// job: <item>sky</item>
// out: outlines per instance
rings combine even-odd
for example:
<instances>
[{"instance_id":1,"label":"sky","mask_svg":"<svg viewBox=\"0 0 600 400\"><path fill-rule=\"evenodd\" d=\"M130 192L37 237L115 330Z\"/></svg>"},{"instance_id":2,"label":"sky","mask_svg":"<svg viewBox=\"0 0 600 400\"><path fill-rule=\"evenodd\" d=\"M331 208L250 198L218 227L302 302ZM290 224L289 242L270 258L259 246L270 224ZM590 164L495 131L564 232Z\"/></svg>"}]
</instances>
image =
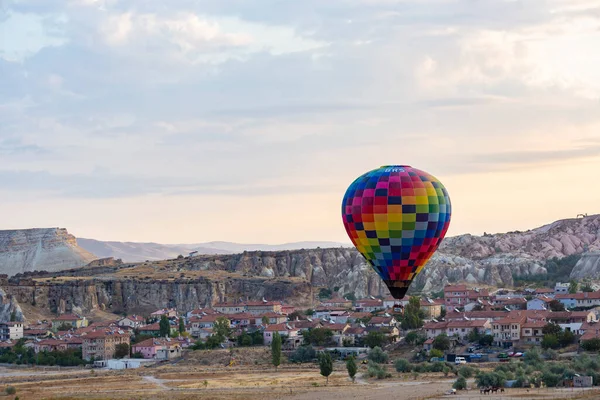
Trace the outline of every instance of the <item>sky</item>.
<instances>
[{"instance_id":1,"label":"sky","mask_svg":"<svg viewBox=\"0 0 600 400\"><path fill-rule=\"evenodd\" d=\"M448 235L493 233L531 228L582 213L600 213L600 0L194 0L0 0L0 228L64 227L77 236L105 240L192 243L215 240L272 244L304 240L348 241L341 219L341 200L348 185L361 174L382 165L403 164L425 170L445 183L454 210Z\"/></svg>"}]
</instances>

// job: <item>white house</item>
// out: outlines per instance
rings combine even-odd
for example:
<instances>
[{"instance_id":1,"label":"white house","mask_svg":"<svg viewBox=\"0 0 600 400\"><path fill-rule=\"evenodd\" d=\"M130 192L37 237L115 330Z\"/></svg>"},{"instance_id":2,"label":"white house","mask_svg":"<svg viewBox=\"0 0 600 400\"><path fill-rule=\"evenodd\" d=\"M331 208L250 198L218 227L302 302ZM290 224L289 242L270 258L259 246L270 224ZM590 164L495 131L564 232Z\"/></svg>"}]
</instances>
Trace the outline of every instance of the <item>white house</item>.
<instances>
[{"instance_id":1,"label":"white house","mask_svg":"<svg viewBox=\"0 0 600 400\"><path fill-rule=\"evenodd\" d=\"M558 282L555 284L554 293L555 295L560 294L566 294L569 292L569 288L570 284L568 283L564 283Z\"/></svg>"},{"instance_id":2,"label":"white house","mask_svg":"<svg viewBox=\"0 0 600 400\"><path fill-rule=\"evenodd\" d=\"M554 299L552 299L548 297L537 297L527 301L527 310L545 310L549 309L549 305L548 304Z\"/></svg>"},{"instance_id":3,"label":"white house","mask_svg":"<svg viewBox=\"0 0 600 400\"><path fill-rule=\"evenodd\" d=\"M23 334L24 330L22 322L4 322L0 324L0 341L14 340L18 340L23 338Z\"/></svg>"},{"instance_id":4,"label":"white house","mask_svg":"<svg viewBox=\"0 0 600 400\"><path fill-rule=\"evenodd\" d=\"M145 319L138 315L134 314L125 317L118 321L117 324L118 326L125 327L133 328L134 329L142 326L145 325Z\"/></svg>"}]
</instances>

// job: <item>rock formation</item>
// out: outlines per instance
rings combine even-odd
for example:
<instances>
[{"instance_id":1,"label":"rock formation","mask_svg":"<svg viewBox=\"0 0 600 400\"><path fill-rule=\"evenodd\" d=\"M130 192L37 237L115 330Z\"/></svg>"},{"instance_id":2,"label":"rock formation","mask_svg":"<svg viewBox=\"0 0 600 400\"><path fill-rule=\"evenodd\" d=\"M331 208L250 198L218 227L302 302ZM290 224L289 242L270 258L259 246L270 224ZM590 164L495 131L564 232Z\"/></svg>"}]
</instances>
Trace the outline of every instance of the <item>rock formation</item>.
<instances>
[{"instance_id":1,"label":"rock formation","mask_svg":"<svg viewBox=\"0 0 600 400\"><path fill-rule=\"evenodd\" d=\"M97 258L97 257L78 246L76 238L65 229L57 228L47 229L5 230L0 231L0 274L6 274L10 276L19 273L37 270L56 271L83 266Z\"/></svg>"}]
</instances>

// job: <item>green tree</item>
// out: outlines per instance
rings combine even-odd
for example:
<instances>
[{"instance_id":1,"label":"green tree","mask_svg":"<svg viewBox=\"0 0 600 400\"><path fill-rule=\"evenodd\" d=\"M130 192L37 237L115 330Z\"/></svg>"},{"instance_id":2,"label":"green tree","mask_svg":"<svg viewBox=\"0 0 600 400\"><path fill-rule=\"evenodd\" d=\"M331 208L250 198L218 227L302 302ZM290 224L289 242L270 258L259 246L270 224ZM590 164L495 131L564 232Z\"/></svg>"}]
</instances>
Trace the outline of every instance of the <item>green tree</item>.
<instances>
[{"instance_id":1,"label":"green tree","mask_svg":"<svg viewBox=\"0 0 600 400\"><path fill-rule=\"evenodd\" d=\"M541 344L542 348L547 349L549 348L554 349L560 347L558 338L556 335L552 334L546 334L545 336L544 334Z\"/></svg>"},{"instance_id":2,"label":"green tree","mask_svg":"<svg viewBox=\"0 0 600 400\"><path fill-rule=\"evenodd\" d=\"M331 356L328 352L323 352L320 356L319 360L320 374L325 377L326 377L326 384L328 384L328 378L331 374L333 371L333 362Z\"/></svg>"},{"instance_id":3,"label":"green tree","mask_svg":"<svg viewBox=\"0 0 600 400\"><path fill-rule=\"evenodd\" d=\"M429 357L442 358L444 355L443 351L442 351L438 349L432 348L429 353Z\"/></svg>"},{"instance_id":4,"label":"green tree","mask_svg":"<svg viewBox=\"0 0 600 400\"><path fill-rule=\"evenodd\" d=\"M121 358L128 357L130 353L130 348L128 344L126 343L120 343L115 346L115 358L119 359Z\"/></svg>"},{"instance_id":5,"label":"green tree","mask_svg":"<svg viewBox=\"0 0 600 400\"><path fill-rule=\"evenodd\" d=\"M479 344L482 346L490 346L493 344L494 338L492 335L486 334L487 335L483 335L479 340Z\"/></svg>"},{"instance_id":6,"label":"green tree","mask_svg":"<svg viewBox=\"0 0 600 400\"><path fill-rule=\"evenodd\" d=\"M290 361L295 362L304 363L302 362L307 362L312 360L316 357L316 353L313 347L309 345L310 346L302 346L295 350L295 352L289 357Z\"/></svg>"},{"instance_id":7,"label":"green tree","mask_svg":"<svg viewBox=\"0 0 600 400\"><path fill-rule=\"evenodd\" d=\"M467 382L465 378L466 377L461 376L454 382L453 387L454 389L459 390L465 390L467 387Z\"/></svg>"},{"instance_id":8,"label":"green tree","mask_svg":"<svg viewBox=\"0 0 600 400\"><path fill-rule=\"evenodd\" d=\"M589 282L586 282L581 288L582 292L592 292L594 291Z\"/></svg>"},{"instance_id":9,"label":"green tree","mask_svg":"<svg viewBox=\"0 0 600 400\"><path fill-rule=\"evenodd\" d=\"M551 311L556 312L565 311L565 307L564 304L557 300L551 300L548 304L549 307Z\"/></svg>"},{"instance_id":10,"label":"green tree","mask_svg":"<svg viewBox=\"0 0 600 400\"><path fill-rule=\"evenodd\" d=\"M592 352L596 352L600 351L600 338L591 338L593 339L586 340L581 342L581 346L584 350Z\"/></svg>"},{"instance_id":11,"label":"green tree","mask_svg":"<svg viewBox=\"0 0 600 400\"><path fill-rule=\"evenodd\" d=\"M355 294L350 292L343 295L344 298L351 301L355 301L357 300Z\"/></svg>"},{"instance_id":12,"label":"green tree","mask_svg":"<svg viewBox=\"0 0 600 400\"><path fill-rule=\"evenodd\" d=\"M572 280L570 282L569 289L569 293L572 294L577 293L578 289L578 284L576 281Z\"/></svg>"},{"instance_id":13,"label":"green tree","mask_svg":"<svg viewBox=\"0 0 600 400\"><path fill-rule=\"evenodd\" d=\"M447 312L446 307L442 307L440 314L440 318L442 319L445 319Z\"/></svg>"},{"instance_id":14,"label":"green tree","mask_svg":"<svg viewBox=\"0 0 600 400\"><path fill-rule=\"evenodd\" d=\"M281 354L282 356L281 346L282 344L281 337L278 332L275 332L272 341L271 346L272 358L272 362L276 369L278 368L278 367L281 363Z\"/></svg>"},{"instance_id":15,"label":"green tree","mask_svg":"<svg viewBox=\"0 0 600 400\"><path fill-rule=\"evenodd\" d=\"M478 342L481 337L478 328L474 328L468 335L467 337L470 343L471 342Z\"/></svg>"},{"instance_id":16,"label":"green tree","mask_svg":"<svg viewBox=\"0 0 600 400\"><path fill-rule=\"evenodd\" d=\"M220 317L215 320L215 322L213 326L213 334L216 335L221 338L221 342L227 338L231 335L231 332L230 323L228 319L224 317Z\"/></svg>"},{"instance_id":17,"label":"green tree","mask_svg":"<svg viewBox=\"0 0 600 400\"><path fill-rule=\"evenodd\" d=\"M445 334L440 334L434 339L433 344L433 348L443 351L449 350L450 346L450 341L447 335Z\"/></svg>"},{"instance_id":18,"label":"green tree","mask_svg":"<svg viewBox=\"0 0 600 400\"><path fill-rule=\"evenodd\" d=\"M310 344L318 346L323 346L330 342L333 336L333 332L329 329L325 328L315 328L308 331L304 333L304 337L307 344Z\"/></svg>"},{"instance_id":19,"label":"green tree","mask_svg":"<svg viewBox=\"0 0 600 400\"><path fill-rule=\"evenodd\" d=\"M179 320L179 333L184 333L186 331L185 328L184 318L182 317L180 317Z\"/></svg>"},{"instance_id":20,"label":"green tree","mask_svg":"<svg viewBox=\"0 0 600 400\"><path fill-rule=\"evenodd\" d=\"M374 347L373 349L369 351L368 355L368 359L376 363L387 363L389 359L389 358L388 354L381 349L381 347Z\"/></svg>"},{"instance_id":21,"label":"green tree","mask_svg":"<svg viewBox=\"0 0 600 400\"><path fill-rule=\"evenodd\" d=\"M354 357L352 356L351 356L347 359L346 364L347 372L353 383L355 382L355 376L357 372L358 368Z\"/></svg>"},{"instance_id":22,"label":"green tree","mask_svg":"<svg viewBox=\"0 0 600 400\"><path fill-rule=\"evenodd\" d=\"M291 313L287 316L289 321L292 321L305 319L304 316L301 311L297 311L297 310Z\"/></svg>"},{"instance_id":23,"label":"green tree","mask_svg":"<svg viewBox=\"0 0 600 400\"><path fill-rule=\"evenodd\" d=\"M381 347L387 342L387 338L382 332L374 331L370 331L364 339L364 344L371 348L380 347Z\"/></svg>"},{"instance_id":24,"label":"green tree","mask_svg":"<svg viewBox=\"0 0 600 400\"><path fill-rule=\"evenodd\" d=\"M321 288L319 292L318 297L321 299L328 299L332 297L332 292L330 289L326 288Z\"/></svg>"},{"instance_id":25,"label":"green tree","mask_svg":"<svg viewBox=\"0 0 600 400\"><path fill-rule=\"evenodd\" d=\"M16 310L13 310L10 315L10 322L15 322L16 320Z\"/></svg>"},{"instance_id":26,"label":"green tree","mask_svg":"<svg viewBox=\"0 0 600 400\"><path fill-rule=\"evenodd\" d=\"M166 315L162 314L159 324L159 333L161 337L168 337L170 334L170 323Z\"/></svg>"},{"instance_id":27,"label":"green tree","mask_svg":"<svg viewBox=\"0 0 600 400\"><path fill-rule=\"evenodd\" d=\"M261 319L262 324L265 325L265 326L269 324L270 320L265 314Z\"/></svg>"},{"instance_id":28,"label":"green tree","mask_svg":"<svg viewBox=\"0 0 600 400\"><path fill-rule=\"evenodd\" d=\"M403 317L401 319L401 326L403 330L418 329L423 326L423 318L421 309L420 304L420 297L413 296L409 298L409 302L405 308Z\"/></svg>"},{"instance_id":29,"label":"green tree","mask_svg":"<svg viewBox=\"0 0 600 400\"><path fill-rule=\"evenodd\" d=\"M561 328L558 324L552 323L548 323L543 327L542 332L543 334L548 335L553 335L557 336L561 333L562 329Z\"/></svg>"},{"instance_id":30,"label":"green tree","mask_svg":"<svg viewBox=\"0 0 600 400\"><path fill-rule=\"evenodd\" d=\"M416 343L419 337L419 334L415 331L411 331L406 334L405 339L406 343L411 344L411 345Z\"/></svg>"},{"instance_id":31,"label":"green tree","mask_svg":"<svg viewBox=\"0 0 600 400\"><path fill-rule=\"evenodd\" d=\"M462 377L467 378L467 379L473 376L474 371L473 368L472 368L468 366L464 366L460 368L459 367L458 374Z\"/></svg>"},{"instance_id":32,"label":"green tree","mask_svg":"<svg viewBox=\"0 0 600 400\"><path fill-rule=\"evenodd\" d=\"M566 347L575 342L575 336L571 331L567 330L565 330L560 334L558 338L560 346L562 347Z\"/></svg>"},{"instance_id":33,"label":"green tree","mask_svg":"<svg viewBox=\"0 0 600 400\"><path fill-rule=\"evenodd\" d=\"M403 373L406 372L410 372L412 368L412 366L410 362L406 359L400 358L401 359L397 359L394 365L397 372Z\"/></svg>"}]
</instances>

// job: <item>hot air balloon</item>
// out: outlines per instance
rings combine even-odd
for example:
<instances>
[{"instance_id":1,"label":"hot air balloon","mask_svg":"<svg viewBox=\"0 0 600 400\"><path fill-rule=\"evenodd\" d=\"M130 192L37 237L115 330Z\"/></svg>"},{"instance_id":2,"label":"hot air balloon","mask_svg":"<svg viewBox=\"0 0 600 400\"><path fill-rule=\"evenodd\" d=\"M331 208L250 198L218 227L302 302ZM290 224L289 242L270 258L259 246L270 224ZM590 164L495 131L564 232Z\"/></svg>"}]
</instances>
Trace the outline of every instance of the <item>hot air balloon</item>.
<instances>
[{"instance_id":1,"label":"hot air balloon","mask_svg":"<svg viewBox=\"0 0 600 400\"><path fill-rule=\"evenodd\" d=\"M423 269L442 241L449 227L451 215L451 203L446 189L438 179L428 173L406 165L388 165L368 172L357 178L348 188L344 196L342 206L343 223L352 242L386 284L392 296L397 299L403 299L412 281Z\"/></svg>"}]
</instances>

